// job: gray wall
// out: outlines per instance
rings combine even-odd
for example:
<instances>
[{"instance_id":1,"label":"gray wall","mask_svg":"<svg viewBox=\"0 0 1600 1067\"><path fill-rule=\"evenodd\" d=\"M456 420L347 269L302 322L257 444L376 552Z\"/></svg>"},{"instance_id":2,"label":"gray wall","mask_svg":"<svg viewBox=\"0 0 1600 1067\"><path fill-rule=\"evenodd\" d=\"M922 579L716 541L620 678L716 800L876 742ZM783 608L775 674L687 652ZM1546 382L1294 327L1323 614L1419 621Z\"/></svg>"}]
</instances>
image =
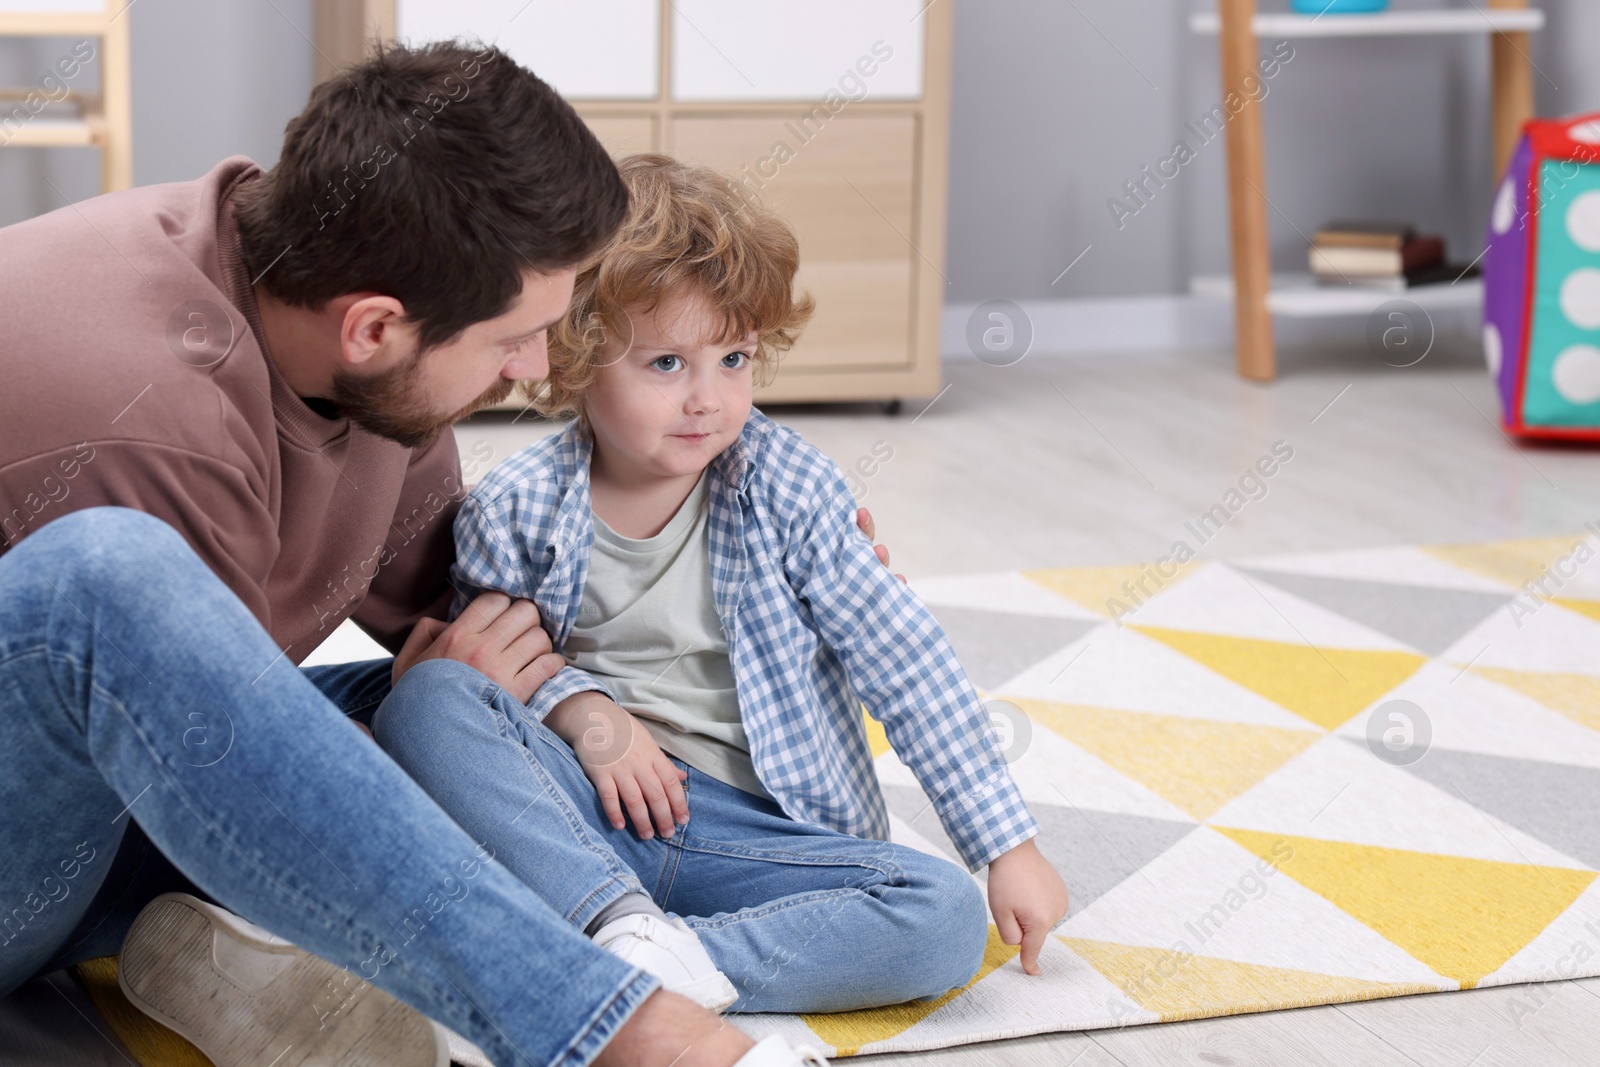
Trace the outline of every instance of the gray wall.
<instances>
[{"instance_id":1,"label":"gray wall","mask_svg":"<svg viewBox=\"0 0 1600 1067\"><path fill-rule=\"evenodd\" d=\"M246 154L266 166L276 160L285 124L303 108L312 79L312 0L138 0L124 16L130 20L135 184L193 179L230 154ZM11 223L99 193L98 152L92 149L0 149L0 225ZM72 45L72 39L10 39L0 39L0 83L32 86ZM97 84L98 61L71 82L74 88Z\"/></svg>"},{"instance_id":2,"label":"gray wall","mask_svg":"<svg viewBox=\"0 0 1600 1067\"><path fill-rule=\"evenodd\" d=\"M1215 6L1183 0L967 0L956 7L949 252L950 299L1086 297L1182 292L1191 274L1227 271L1228 257L1224 144L1220 138L1204 146L1182 126L1221 102L1216 38L1192 35L1186 27L1186 12ZM1264 116L1274 267L1305 270L1305 238L1333 217L1401 217L1445 236L1453 259L1476 257L1493 183L1488 121L1486 37L1294 40L1295 55L1267 85ZM1537 103L1542 115L1600 109L1600 5L1592 0L1534 0L1548 11L1552 29L1535 36ZM1178 137L1188 137L1197 157L1119 229L1105 203L1142 169L1170 155ZM1417 0L1395 0L1396 8L1465 7ZM1064 278L1051 282L1086 246L1093 247ZM1261 10L1287 10L1286 0L1261 0Z\"/></svg>"},{"instance_id":3,"label":"gray wall","mask_svg":"<svg viewBox=\"0 0 1600 1067\"><path fill-rule=\"evenodd\" d=\"M1197 157L1118 230L1105 203L1144 167L1169 155L1186 119L1194 120L1221 101L1215 38L1191 36L1184 21L1191 0L941 0L956 9L948 299L1083 297L1182 292L1192 273L1224 271L1228 263L1223 141L1196 147ZM1455 256L1476 256L1491 189L1484 37L1473 38L1295 41L1295 56L1268 85L1265 112L1274 255L1279 268L1303 268L1305 234L1332 216L1400 215L1445 235ZM136 183L192 179L229 154L244 153L266 166L275 161L284 125L303 105L312 75L311 0L140 0L131 11ZM1548 115L1600 109L1600 4L1592 0L1537 0L1550 14L1553 30L1534 37L1539 110ZM98 191L93 150L0 150L0 224L20 220ZM72 42L0 40L0 81L31 85ZM1089 253L1052 286L1059 272L1090 244ZM1425 0L1396 0L1397 7L1440 6ZM1261 0L1264 10L1283 9L1287 0Z\"/></svg>"}]
</instances>

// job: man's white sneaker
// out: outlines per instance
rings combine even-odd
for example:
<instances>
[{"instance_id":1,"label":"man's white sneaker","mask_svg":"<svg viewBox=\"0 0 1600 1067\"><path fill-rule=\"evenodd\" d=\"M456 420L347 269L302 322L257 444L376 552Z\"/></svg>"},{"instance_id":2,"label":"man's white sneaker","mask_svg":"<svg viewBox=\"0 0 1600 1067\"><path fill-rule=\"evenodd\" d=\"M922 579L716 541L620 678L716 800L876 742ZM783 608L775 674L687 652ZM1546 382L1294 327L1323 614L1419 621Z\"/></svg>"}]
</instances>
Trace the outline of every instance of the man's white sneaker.
<instances>
[{"instance_id":1,"label":"man's white sneaker","mask_svg":"<svg viewBox=\"0 0 1600 1067\"><path fill-rule=\"evenodd\" d=\"M134 1006L190 1040L219 1067L445 1067L450 1057L444 1032L422 1014L356 977L225 910L186 894L170 893L157 897L140 912L123 944L118 970L121 989Z\"/></svg>"},{"instance_id":2,"label":"man's white sneaker","mask_svg":"<svg viewBox=\"0 0 1600 1067\"><path fill-rule=\"evenodd\" d=\"M782 1034L773 1034L761 1040L735 1063L733 1067L829 1067L828 1061L809 1045L793 1046Z\"/></svg>"},{"instance_id":3,"label":"man's white sneaker","mask_svg":"<svg viewBox=\"0 0 1600 1067\"><path fill-rule=\"evenodd\" d=\"M652 914L627 914L602 926L593 936L594 942L625 961L658 977L669 991L688 997L711 1011L720 1012L738 1000L738 993L725 975L717 969L694 932L679 917L666 922Z\"/></svg>"}]
</instances>

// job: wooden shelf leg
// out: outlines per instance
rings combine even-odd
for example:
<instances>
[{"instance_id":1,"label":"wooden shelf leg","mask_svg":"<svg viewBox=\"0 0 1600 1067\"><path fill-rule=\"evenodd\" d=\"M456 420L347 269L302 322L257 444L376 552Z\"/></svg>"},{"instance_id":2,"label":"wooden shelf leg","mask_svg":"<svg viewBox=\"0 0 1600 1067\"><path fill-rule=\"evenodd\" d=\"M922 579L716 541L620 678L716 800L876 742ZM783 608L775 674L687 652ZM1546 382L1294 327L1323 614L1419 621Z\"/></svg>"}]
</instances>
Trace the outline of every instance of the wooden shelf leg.
<instances>
[{"instance_id":1,"label":"wooden shelf leg","mask_svg":"<svg viewBox=\"0 0 1600 1067\"><path fill-rule=\"evenodd\" d=\"M1534 94L1530 53L1531 44L1529 32L1492 34L1491 41L1492 115L1495 180L1502 174L1509 163L1523 124L1534 115ZM1488 0L1488 7L1495 9L1524 9L1528 0Z\"/></svg>"},{"instance_id":2,"label":"wooden shelf leg","mask_svg":"<svg viewBox=\"0 0 1600 1067\"><path fill-rule=\"evenodd\" d=\"M1246 104L1226 125L1233 274L1235 290L1236 357L1238 374L1246 378L1271 381L1276 375L1275 351L1267 298L1270 281L1270 250L1264 168L1264 149L1260 105L1244 91L1246 77L1259 76L1257 40L1252 26L1256 0L1220 0L1221 73L1224 98L1231 92L1245 96Z\"/></svg>"},{"instance_id":3,"label":"wooden shelf leg","mask_svg":"<svg viewBox=\"0 0 1600 1067\"><path fill-rule=\"evenodd\" d=\"M110 23L101 38L102 62L100 73L104 121L100 146L102 183L102 193L132 188L131 59L128 20L125 15Z\"/></svg>"},{"instance_id":4,"label":"wooden shelf leg","mask_svg":"<svg viewBox=\"0 0 1600 1067\"><path fill-rule=\"evenodd\" d=\"M367 58L373 41L390 41L394 38L395 2L382 3L375 0L313 0L314 33L315 39L314 83L320 83L344 68L358 64Z\"/></svg>"}]
</instances>

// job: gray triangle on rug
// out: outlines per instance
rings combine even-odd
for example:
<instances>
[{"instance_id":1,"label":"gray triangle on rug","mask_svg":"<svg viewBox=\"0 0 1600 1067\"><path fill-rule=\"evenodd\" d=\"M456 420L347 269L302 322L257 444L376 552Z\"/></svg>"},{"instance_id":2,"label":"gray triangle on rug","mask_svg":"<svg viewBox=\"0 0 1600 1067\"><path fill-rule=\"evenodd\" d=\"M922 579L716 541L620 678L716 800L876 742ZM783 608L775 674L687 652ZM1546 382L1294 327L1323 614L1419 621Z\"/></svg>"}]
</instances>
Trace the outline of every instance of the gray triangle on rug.
<instances>
[{"instance_id":1,"label":"gray triangle on rug","mask_svg":"<svg viewBox=\"0 0 1600 1067\"><path fill-rule=\"evenodd\" d=\"M1069 885L1069 919L1139 870L1197 828L1195 823L1107 812L1071 806L1033 802L1029 807L1041 830L1033 839L1040 852ZM956 863L961 862L926 795L914 786L884 785L884 794L890 811Z\"/></svg>"},{"instance_id":2,"label":"gray triangle on rug","mask_svg":"<svg viewBox=\"0 0 1600 1067\"><path fill-rule=\"evenodd\" d=\"M1467 803L1592 868L1600 868L1600 769L1435 748L1404 769Z\"/></svg>"},{"instance_id":3,"label":"gray triangle on rug","mask_svg":"<svg viewBox=\"0 0 1600 1067\"><path fill-rule=\"evenodd\" d=\"M978 688L991 691L1075 641L1085 633L1101 625L1100 620L1017 614L963 607L930 606L967 674Z\"/></svg>"},{"instance_id":4,"label":"gray triangle on rug","mask_svg":"<svg viewBox=\"0 0 1600 1067\"><path fill-rule=\"evenodd\" d=\"M1239 572L1261 580L1313 604L1410 645L1429 656L1440 656L1456 641L1510 601L1512 595L1458 589L1307 575L1266 569L1238 567Z\"/></svg>"}]
</instances>

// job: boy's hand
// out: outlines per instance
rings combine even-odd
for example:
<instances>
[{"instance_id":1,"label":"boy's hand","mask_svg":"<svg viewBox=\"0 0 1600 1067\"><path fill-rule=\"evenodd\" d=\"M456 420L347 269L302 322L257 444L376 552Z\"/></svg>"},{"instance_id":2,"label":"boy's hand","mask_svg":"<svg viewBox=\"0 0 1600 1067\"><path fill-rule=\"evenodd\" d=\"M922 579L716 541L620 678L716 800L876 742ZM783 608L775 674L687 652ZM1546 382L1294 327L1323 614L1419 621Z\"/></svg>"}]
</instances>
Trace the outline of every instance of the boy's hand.
<instances>
[{"instance_id":1,"label":"boy's hand","mask_svg":"<svg viewBox=\"0 0 1600 1067\"><path fill-rule=\"evenodd\" d=\"M1021 963L1025 972L1031 975L1039 974L1037 958L1048 933L1067 912L1068 892L1061 877L1039 852L1033 840L1029 839L993 860L988 869L988 894L991 910L1002 939L1007 945L1021 944Z\"/></svg>"},{"instance_id":2,"label":"boy's hand","mask_svg":"<svg viewBox=\"0 0 1600 1067\"><path fill-rule=\"evenodd\" d=\"M869 511L864 507L857 510L857 522L859 527L871 541L875 535L875 526ZM878 544L873 546L875 555L885 566L889 566L889 552L885 545ZM902 574L895 574L904 584L907 578Z\"/></svg>"},{"instance_id":3,"label":"boy's hand","mask_svg":"<svg viewBox=\"0 0 1600 1067\"><path fill-rule=\"evenodd\" d=\"M612 826L620 830L625 824L623 809L627 810L641 839L650 839L658 831L663 838L671 838L677 824L688 821L688 807L682 783L686 776L660 750L650 733L627 711L601 692L585 691L560 701L545 718L545 724L572 747L589 780L593 783Z\"/></svg>"},{"instance_id":4,"label":"boy's hand","mask_svg":"<svg viewBox=\"0 0 1600 1067\"><path fill-rule=\"evenodd\" d=\"M392 686L414 664L432 658L452 658L475 668L526 705L540 685L555 675L566 661L553 651L549 635L541 626L538 608L531 600L515 600L500 592L487 592L474 599L452 623L425 617L418 621L395 658L391 678Z\"/></svg>"}]
</instances>

